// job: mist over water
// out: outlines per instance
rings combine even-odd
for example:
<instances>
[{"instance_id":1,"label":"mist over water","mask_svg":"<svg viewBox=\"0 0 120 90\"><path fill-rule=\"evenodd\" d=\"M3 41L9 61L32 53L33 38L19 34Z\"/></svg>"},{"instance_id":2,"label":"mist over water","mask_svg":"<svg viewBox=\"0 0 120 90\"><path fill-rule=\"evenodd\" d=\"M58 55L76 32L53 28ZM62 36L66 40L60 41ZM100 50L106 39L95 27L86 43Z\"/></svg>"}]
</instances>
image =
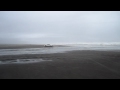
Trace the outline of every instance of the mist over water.
<instances>
[{"instance_id":1,"label":"mist over water","mask_svg":"<svg viewBox=\"0 0 120 90\"><path fill-rule=\"evenodd\" d=\"M119 50L120 48L120 24L119 26L120 20L120 11L8 11L1 11L0 14L0 44L45 44L62 45L66 45L71 47L63 47L43 48L34 48L14 49L0 49L0 55L9 55L30 54L42 54L51 53L64 52L74 50Z\"/></svg>"},{"instance_id":2,"label":"mist over water","mask_svg":"<svg viewBox=\"0 0 120 90\"><path fill-rule=\"evenodd\" d=\"M119 36L120 30L120 24L119 26L120 20L120 11L8 11L0 11L0 44L45 44L49 43L53 44L64 43L75 43L84 42L88 43L97 42L101 43L102 42L109 42L107 43L116 42L120 42L120 34Z\"/></svg>"},{"instance_id":3,"label":"mist over water","mask_svg":"<svg viewBox=\"0 0 120 90\"><path fill-rule=\"evenodd\" d=\"M116 78L120 78L120 11L0 11L0 79L9 78L18 79L20 78L27 79L35 79L33 78L40 79L52 79L56 78L60 79L64 78L68 79L69 78L75 79L85 78L92 79L96 78L101 79L106 79L110 78L112 79ZM52 47L44 46L46 44L54 45ZM76 52L70 52L74 50Z\"/></svg>"},{"instance_id":4,"label":"mist over water","mask_svg":"<svg viewBox=\"0 0 120 90\"><path fill-rule=\"evenodd\" d=\"M116 52L120 51L120 43L118 44L119 43L114 44L116 43L112 44L114 43L109 44L109 43L104 44L94 43L88 43L90 44L86 43L88 44L84 43L85 44L81 43L83 44L67 44L66 43L67 47L49 47L35 48L31 48L17 49L0 49L0 56L7 55L15 55L30 54L45 54L60 53L64 53L69 51L80 50L90 50L105 51L118 51Z\"/></svg>"}]
</instances>

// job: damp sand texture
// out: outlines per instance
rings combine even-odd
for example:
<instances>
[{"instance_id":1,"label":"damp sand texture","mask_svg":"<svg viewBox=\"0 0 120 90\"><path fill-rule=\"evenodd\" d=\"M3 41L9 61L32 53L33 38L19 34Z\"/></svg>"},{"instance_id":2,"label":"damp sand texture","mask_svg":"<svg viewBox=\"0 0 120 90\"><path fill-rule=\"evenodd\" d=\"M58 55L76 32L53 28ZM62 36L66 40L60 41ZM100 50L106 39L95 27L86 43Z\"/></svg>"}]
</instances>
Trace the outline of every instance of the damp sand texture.
<instances>
[{"instance_id":1,"label":"damp sand texture","mask_svg":"<svg viewBox=\"0 0 120 90\"><path fill-rule=\"evenodd\" d=\"M15 60L19 58L20 59L38 59L49 60L53 60L51 61L39 62L35 63L17 64L1 64L0 67L0 79L120 79L120 54L119 52L109 51L95 51L85 50L83 51L72 51L64 53L46 54L27 55L23 55L7 56L0 56L0 60L9 60L7 59Z\"/></svg>"}]
</instances>

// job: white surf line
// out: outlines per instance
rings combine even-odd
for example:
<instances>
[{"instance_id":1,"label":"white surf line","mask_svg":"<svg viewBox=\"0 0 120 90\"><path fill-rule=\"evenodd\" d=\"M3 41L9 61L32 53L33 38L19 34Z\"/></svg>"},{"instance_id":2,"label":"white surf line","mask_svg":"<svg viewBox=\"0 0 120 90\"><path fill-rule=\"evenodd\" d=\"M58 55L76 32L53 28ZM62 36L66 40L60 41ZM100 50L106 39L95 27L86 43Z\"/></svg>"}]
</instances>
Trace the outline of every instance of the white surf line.
<instances>
[{"instance_id":1,"label":"white surf line","mask_svg":"<svg viewBox=\"0 0 120 90\"><path fill-rule=\"evenodd\" d=\"M20 64L33 63L42 62L47 61L51 61L53 60L49 60L37 59L15 59L17 60L12 60L4 61L0 61L0 64Z\"/></svg>"}]
</instances>

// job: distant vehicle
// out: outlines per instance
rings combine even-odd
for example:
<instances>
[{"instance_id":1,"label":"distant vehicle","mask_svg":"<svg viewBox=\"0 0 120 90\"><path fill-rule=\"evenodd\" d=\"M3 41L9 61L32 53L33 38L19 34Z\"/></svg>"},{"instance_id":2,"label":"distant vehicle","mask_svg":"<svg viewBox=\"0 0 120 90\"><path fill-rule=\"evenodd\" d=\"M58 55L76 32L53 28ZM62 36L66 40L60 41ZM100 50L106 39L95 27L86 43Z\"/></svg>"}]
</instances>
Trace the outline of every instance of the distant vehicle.
<instances>
[{"instance_id":1,"label":"distant vehicle","mask_svg":"<svg viewBox=\"0 0 120 90\"><path fill-rule=\"evenodd\" d=\"M47 44L45 45L43 46L45 47L53 47L53 45Z\"/></svg>"}]
</instances>

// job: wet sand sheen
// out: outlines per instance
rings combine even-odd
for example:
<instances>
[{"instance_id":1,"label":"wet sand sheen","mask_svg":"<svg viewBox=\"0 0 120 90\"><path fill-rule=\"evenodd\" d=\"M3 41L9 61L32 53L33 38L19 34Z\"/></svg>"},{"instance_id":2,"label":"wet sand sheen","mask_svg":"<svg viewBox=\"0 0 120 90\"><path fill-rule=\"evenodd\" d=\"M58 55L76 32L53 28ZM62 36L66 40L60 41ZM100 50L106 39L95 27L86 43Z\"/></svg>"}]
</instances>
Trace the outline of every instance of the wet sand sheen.
<instances>
[{"instance_id":1,"label":"wet sand sheen","mask_svg":"<svg viewBox=\"0 0 120 90\"><path fill-rule=\"evenodd\" d=\"M58 46L50 47L46 47L36 48L38 47L34 48L36 47L31 48L27 47L29 48L25 48L25 47L21 49L19 48L20 49L13 48L15 49L0 49L0 56L7 55L20 55L24 54L22 55L27 54L45 54L60 53L64 53L69 51L78 50L89 50L104 51L109 51L120 52L120 47L116 46L98 46L100 45L93 46L95 45L91 46L92 45L85 46L81 46L77 45L79 46L75 45L76 46L72 45L74 46L70 45L72 46ZM8 48L10 48L9 46Z\"/></svg>"},{"instance_id":2,"label":"wet sand sheen","mask_svg":"<svg viewBox=\"0 0 120 90\"><path fill-rule=\"evenodd\" d=\"M81 51L71 51L67 53L46 54L26 55L5 56L0 56L0 60L4 60L3 61L7 60L23 59L34 59L32 58L39 59L52 60L52 62L43 62L24 64L10 64L0 65L0 79L39 79L120 79L120 54L119 52L105 51L92 51L85 50Z\"/></svg>"},{"instance_id":3,"label":"wet sand sheen","mask_svg":"<svg viewBox=\"0 0 120 90\"><path fill-rule=\"evenodd\" d=\"M3 64L24 64L35 63L47 61L51 61L53 60L49 60L37 59L18 59L14 60L8 60L0 61L0 65Z\"/></svg>"}]
</instances>

